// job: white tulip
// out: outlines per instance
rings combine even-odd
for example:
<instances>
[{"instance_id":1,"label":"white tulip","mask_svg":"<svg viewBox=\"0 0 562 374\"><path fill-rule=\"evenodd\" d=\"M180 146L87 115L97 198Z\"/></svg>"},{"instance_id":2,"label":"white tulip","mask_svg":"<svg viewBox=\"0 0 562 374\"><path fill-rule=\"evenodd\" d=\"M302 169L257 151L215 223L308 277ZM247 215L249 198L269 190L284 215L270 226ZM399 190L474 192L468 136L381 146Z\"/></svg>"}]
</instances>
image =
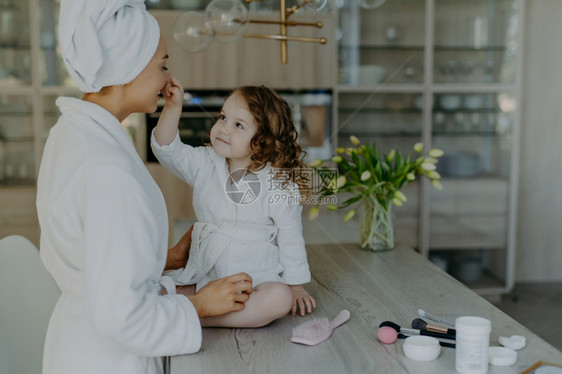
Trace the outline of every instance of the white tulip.
<instances>
[{"instance_id":1,"label":"white tulip","mask_svg":"<svg viewBox=\"0 0 562 374\"><path fill-rule=\"evenodd\" d=\"M322 165L323 161L319 159L314 159L316 160L311 161L309 164L310 167L314 168L318 167Z\"/></svg>"},{"instance_id":2,"label":"white tulip","mask_svg":"<svg viewBox=\"0 0 562 374\"><path fill-rule=\"evenodd\" d=\"M403 202L406 202L407 200L406 196L400 191L395 191L394 197L395 195L395 197Z\"/></svg>"},{"instance_id":3,"label":"white tulip","mask_svg":"<svg viewBox=\"0 0 562 374\"><path fill-rule=\"evenodd\" d=\"M317 207L315 207L311 209L309 213L309 219L310 221L314 220L318 217L319 213L319 208Z\"/></svg>"},{"instance_id":4,"label":"white tulip","mask_svg":"<svg viewBox=\"0 0 562 374\"><path fill-rule=\"evenodd\" d=\"M436 171L429 171L427 174L428 177L432 179L440 179L441 177L441 175Z\"/></svg>"},{"instance_id":5,"label":"white tulip","mask_svg":"<svg viewBox=\"0 0 562 374\"><path fill-rule=\"evenodd\" d=\"M431 149L429 152L429 156L437 158L443 156L444 152L442 150L438 149Z\"/></svg>"},{"instance_id":6,"label":"white tulip","mask_svg":"<svg viewBox=\"0 0 562 374\"><path fill-rule=\"evenodd\" d=\"M336 183L336 188L339 189L341 188L346 184L347 180L345 176L343 175L341 175L337 178Z\"/></svg>"},{"instance_id":7,"label":"white tulip","mask_svg":"<svg viewBox=\"0 0 562 374\"><path fill-rule=\"evenodd\" d=\"M442 190L443 189L443 185L442 185L441 181L437 180L432 180L432 183L431 181L432 186L438 190Z\"/></svg>"},{"instance_id":8,"label":"white tulip","mask_svg":"<svg viewBox=\"0 0 562 374\"><path fill-rule=\"evenodd\" d=\"M425 171L429 171L436 170L436 165L432 163L426 162L425 162L421 164L421 168Z\"/></svg>"},{"instance_id":9,"label":"white tulip","mask_svg":"<svg viewBox=\"0 0 562 374\"><path fill-rule=\"evenodd\" d=\"M343 221L345 222L351 219L355 214L355 210L352 210L348 212L344 217Z\"/></svg>"}]
</instances>

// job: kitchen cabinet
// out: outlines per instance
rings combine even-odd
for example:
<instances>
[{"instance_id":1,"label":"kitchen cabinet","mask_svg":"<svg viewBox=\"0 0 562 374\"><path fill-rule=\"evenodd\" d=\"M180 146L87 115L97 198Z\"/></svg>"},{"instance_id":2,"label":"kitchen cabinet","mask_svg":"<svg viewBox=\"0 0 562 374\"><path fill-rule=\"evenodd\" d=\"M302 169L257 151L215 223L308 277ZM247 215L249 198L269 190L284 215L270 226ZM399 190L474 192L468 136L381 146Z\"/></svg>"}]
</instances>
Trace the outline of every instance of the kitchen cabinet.
<instances>
[{"instance_id":1,"label":"kitchen cabinet","mask_svg":"<svg viewBox=\"0 0 562 374\"><path fill-rule=\"evenodd\" d=\"M514 283L515 231L521 92L522 29L524 0L484 0L468 1L446 0L393 0L371 10L360 8L355 1L343 1L337 11L338 31L337 83L334 90L334 136L339 146L349 146L349 135L356 135L364 142L375 142L385 153L394 148L408 154L416 142L444 150L445 154L438 165L444 187L442 191L433 190L425 179L416 183L407 191L408 202L395 210L396 240L417 248L424 255L481 294L495 295L509 291Z\"/></svg>"},{"instance_id":2,"label":"kitchen cabinet","mask_svg":"<svg viewBox=\"0 0 562 374\"><path fill-rule=\"evenodd\" d=\"M58 110L54 104L57 97L63 95L79 96L80 92L74 87L56 50L56 33L58 9L59 3L54 0L0 0L0 114L0 237L12 234L20 234L30 239L35 245L39 246L39 228L35 204L37 175L44 144L50 128L54 125L59 115Z\"/></svg>"}]
</instances>

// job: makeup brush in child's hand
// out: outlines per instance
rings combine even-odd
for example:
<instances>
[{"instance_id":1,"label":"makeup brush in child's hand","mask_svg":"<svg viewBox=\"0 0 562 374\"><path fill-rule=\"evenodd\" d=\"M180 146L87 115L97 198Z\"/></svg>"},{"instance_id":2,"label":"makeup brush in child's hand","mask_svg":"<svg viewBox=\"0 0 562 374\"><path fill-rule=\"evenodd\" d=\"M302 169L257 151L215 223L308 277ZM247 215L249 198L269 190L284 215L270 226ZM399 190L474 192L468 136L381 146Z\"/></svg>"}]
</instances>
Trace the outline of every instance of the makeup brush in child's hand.
<instances>
[{"instance_id":1,"label":"makeup brush in child's hand","mask_svg":"<svg viewBox=\"0 0 562 374\"><path fill-rule=\"evenodd\" d=\"M412 321L411 326L415 329L431 331L441 333L447 334L456 335L456 330L454 329L448 328L444 326L434 325L428 323L424 320L420 318L417 318Z\"/></svg>"},{"instance_id":2,"label":"makeup brush in child's hand","mask_svg":"<svg viewBox=\"0 0 562 374\"><path fill-rule=\"evenodd\" d=\"M334 329L346 322L350 317L350 312L344 309L331 321L326 318L318 318L304 323L294 328L292 333L291 342L310 346L319 344L328 339L331 335Z\"/></svg>"}]
</instances>

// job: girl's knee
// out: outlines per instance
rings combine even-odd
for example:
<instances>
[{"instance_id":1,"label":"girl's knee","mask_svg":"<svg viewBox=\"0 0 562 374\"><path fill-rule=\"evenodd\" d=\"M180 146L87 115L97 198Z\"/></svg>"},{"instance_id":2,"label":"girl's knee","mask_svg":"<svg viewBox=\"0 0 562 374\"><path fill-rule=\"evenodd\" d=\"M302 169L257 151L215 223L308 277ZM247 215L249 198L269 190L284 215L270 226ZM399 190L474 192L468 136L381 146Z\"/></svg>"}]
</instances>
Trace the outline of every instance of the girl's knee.
<instances>
[{"instance_id":1,"label":"girl's knee","mask_svg":"<svg viewBox=\"0 0 562 374\"><path fill-rule=\"evenodd\" d=\"M280 317L288 314L292 307L294 298L293 293L290 287L283 283L276 283L276 291L274 297L275 297L277 306L279 311Z\"/></svg>"},{"instance_id":2,"label":"girl's knee","mask_svg":"<svg viewBox=\"0 0 562 374\"><path fill-rule=\"evenodd\" d=\"M293 293L289 286L283 283L277 282L273 282L263 285L260 291L265 293L267 295L266 300L267 298L266 304L270 310L275 315L275 319L282 317L289 313L292 307L293 303Z\"/></svg>"}]
</instances>

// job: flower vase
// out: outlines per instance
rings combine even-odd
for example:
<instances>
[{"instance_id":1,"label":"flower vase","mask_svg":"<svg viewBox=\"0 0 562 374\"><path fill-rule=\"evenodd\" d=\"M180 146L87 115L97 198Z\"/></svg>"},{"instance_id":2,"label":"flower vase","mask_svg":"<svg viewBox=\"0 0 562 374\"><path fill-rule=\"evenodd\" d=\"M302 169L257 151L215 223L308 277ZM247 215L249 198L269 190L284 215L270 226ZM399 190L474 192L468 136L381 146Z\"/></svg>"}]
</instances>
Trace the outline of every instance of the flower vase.
<instances>
[{"instance_id":1,"label":"flower vase","mask_svg":"<svg viewBox=\"0 0 562 374\"><path fill-rule=\"evenodd\" d=\"M375 197L364 200L364 215L361 227L361 247L367 249L374 251L382 251L391 250L394 246L394 230L392 212L392 202L387 200L383 206Z\"/></svg>"}]
</instances>

